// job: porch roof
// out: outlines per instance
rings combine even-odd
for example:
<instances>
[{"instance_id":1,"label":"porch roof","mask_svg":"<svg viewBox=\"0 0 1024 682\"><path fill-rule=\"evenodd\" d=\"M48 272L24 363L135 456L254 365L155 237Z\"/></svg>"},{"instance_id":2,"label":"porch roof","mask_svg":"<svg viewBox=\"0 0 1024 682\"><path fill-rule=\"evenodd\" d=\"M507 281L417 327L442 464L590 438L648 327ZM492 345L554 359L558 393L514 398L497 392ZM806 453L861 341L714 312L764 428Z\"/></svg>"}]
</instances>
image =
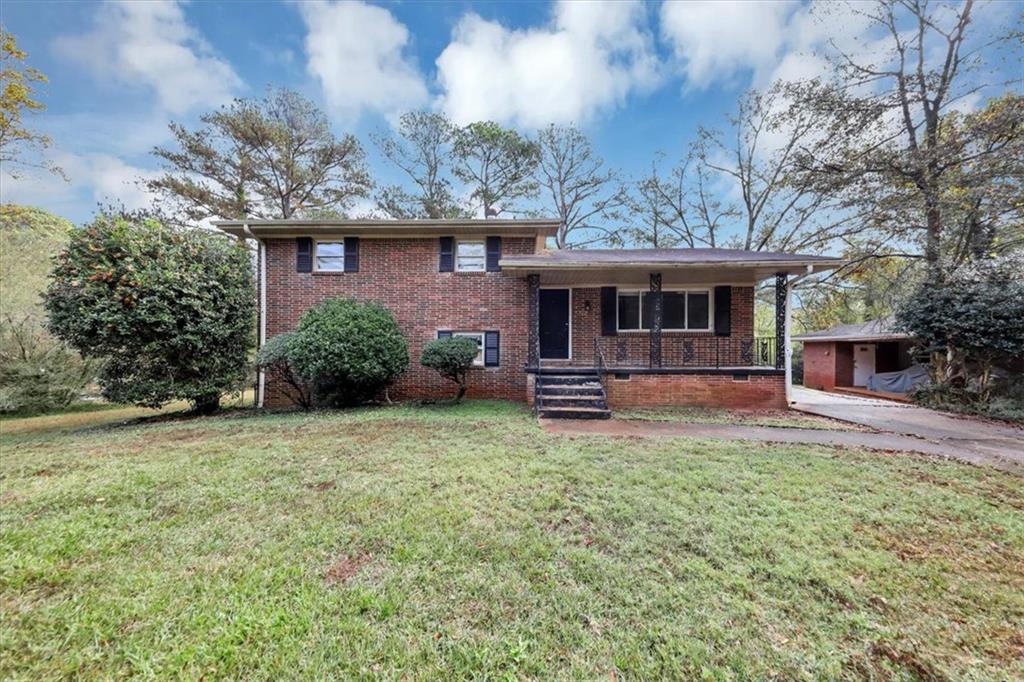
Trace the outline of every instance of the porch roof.
<instances>
[{"instance_id":1,"label":"porch roof","mask_svg":"<svg viewBox=\"0 0 1024 682\"><path fill-rule=\"evenodd\" d=\"M625 283L653 272L661 272L667 282L757 282L782 273L790 275L818 272L838 268L844 261L837 257L713 248L678 248L674 249L590 249L549 251L531 255L518 255L502 258L500 264L503 270L523 274L540 274L544 283L567 283L599 280L610 284Z\"/></svg>"}]
</instances>

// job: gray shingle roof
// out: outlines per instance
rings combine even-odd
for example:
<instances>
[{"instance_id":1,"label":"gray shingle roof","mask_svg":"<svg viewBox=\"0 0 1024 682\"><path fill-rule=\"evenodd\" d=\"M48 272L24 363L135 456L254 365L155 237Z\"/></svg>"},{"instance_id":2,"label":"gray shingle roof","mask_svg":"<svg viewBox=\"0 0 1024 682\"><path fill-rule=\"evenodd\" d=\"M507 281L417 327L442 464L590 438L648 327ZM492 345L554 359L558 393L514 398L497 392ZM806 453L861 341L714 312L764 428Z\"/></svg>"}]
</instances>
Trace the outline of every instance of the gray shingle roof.
<instances>
[{"instance_id":1,"label":"gray shingle roof","mask_svg":"<svg viewBox=\"0 0 1024 682\"><path fill-rule=\"evenodd\" d=\"M888 317L859 323L840 325L827 329L793 336L792 339L796 341L864 341L898 339L906 339L911 338L908 334L894 330L894 321L893 317Z\"/></svg>"},{"instance_id":2,"label":"gray shingle roof","mask_svg":"<svg viewBox=\"0 0 1024 682\"><path fill-rule=\"evenodd\" d=\"M708 264L715 263L739 265L753 263L829 262L841 260L835 257L719 248L667 248L661 249L648 248L644 249L575 249L559 250L533 255L519 255L503 259L503 266L506 261L516 264L550 266L591 265L591 266L646 263L685 264Z\"/></svg>"}]
</instances>

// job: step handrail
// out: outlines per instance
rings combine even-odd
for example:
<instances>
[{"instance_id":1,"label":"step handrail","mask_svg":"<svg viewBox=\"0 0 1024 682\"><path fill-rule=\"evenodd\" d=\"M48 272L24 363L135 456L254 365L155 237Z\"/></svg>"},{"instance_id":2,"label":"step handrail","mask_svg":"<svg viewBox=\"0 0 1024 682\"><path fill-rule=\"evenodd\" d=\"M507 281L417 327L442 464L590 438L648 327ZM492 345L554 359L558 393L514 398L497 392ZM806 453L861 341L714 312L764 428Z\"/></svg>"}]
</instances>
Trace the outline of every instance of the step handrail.
<instances>
[{"instance_id":1,"label":"step handrail","mask_svg":"<svg viewBox=\"0 0 1024 682\"><path fill-rule=\"evenodd\" d=\"M598 380L607 401L607 388L605 382L606 369L602 350L599 337L594 337L594 362Z\"/></svg>"}]
</instances>

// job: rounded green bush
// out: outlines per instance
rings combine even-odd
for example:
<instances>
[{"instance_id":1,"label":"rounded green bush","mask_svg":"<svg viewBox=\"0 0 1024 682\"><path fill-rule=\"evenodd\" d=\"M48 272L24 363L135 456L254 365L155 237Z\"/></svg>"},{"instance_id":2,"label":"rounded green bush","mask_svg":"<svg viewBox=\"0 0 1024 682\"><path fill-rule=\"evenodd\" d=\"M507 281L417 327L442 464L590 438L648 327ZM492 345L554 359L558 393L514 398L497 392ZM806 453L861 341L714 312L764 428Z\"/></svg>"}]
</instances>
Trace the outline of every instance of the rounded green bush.
<instances>
[{"instance_id":1,"label":"rounded green bush","mask_svg":"<svg viewBox=\"0 0 1024 682\"><path fill-rule=\"evenodd\" d=\"M45 299L49 330L88 358L104 361L99 380L106 399L156 408L174 399L188 399L199 412L216 410L222 393L239 389L248 376L248 350L252 344L255 315L255 290L249 252L238 241L208 230L172 228L145 217L100 214L93 223L73 232L68 245L57 258Z\"/></svg>"},{"instance_id":2,"label":"rounded green bush","mask_svg":"<svg viewBox=\"0 0 1024 682\"><path fill-rule=\"evenodd\" d=\"M298 375L313 387L317 402L337 406L357 404L370 399L391 384L408 368L409 358L406 341L392 314L381 305L334 298L313 307L304 314L289 344L289 359Z\"/></svg>"},{"instance_id":3,"label":"rounded green bush","mask_svg":"<svg viewBox=\"0 0 1024 682\"><path fill-rule=\"evenodd\" d=\"M447 337L430 342L424 349L421 358L421 365L435 370L444 377L457 383L460 388L454 402L461 400L466 391L466 382L468 371L479 351L479 345L474 339L463 337Z\"/></svg>"}]
</instances>

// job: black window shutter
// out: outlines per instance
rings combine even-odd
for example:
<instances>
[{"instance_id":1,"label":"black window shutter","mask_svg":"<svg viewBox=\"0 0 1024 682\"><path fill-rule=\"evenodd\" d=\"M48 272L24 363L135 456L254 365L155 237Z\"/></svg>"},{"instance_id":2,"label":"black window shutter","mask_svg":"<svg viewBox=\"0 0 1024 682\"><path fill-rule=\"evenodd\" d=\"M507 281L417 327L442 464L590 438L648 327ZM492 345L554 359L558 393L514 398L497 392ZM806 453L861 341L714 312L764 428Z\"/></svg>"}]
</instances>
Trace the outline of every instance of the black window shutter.
<instances>
[{"instance_id":1,"label":"black window shutter","mask_svg":"<svg viewBox=\"0 0 1024 682\"><path fill-rule=\"evenodd\" d=\"M617 332L616 310L617 308L617 291L616 287L602 287L600 299L601 311L601 332L602 336L615 336Z\"/></svg>"},{"instance_id":2,"label":"black window shutter","mask_svg":"<svg viewBox=\"0 0 1024 682\"><path fill-rule=\"evenodd\" d=\"M348 237L344 239L344 268L345 272L359 272L359 239L356 237Z\"/></svg>"},{"instance_id":3,"label":"black window shutter","mask_svg":"<svg viewBox=\"0 0 1024 682\"><path fill-rule=\"evenodd\" d=\"M296 272L305 273L312 272L313 256L312 252L313 248L313 242L312 238L306 237L300 237L296 239L297 249Z\"/></svg>"},{"instance_id":4,"label":"black window shutter","mask_svg":"<svg viewBox=\"0 0 1024 682\"><path fill-rule=\"evenodd\" d=\"M501 270L499 263L502 253L502 238L499 236L486 237L486 272L500 272Z\"/></svg>"},{"instance_id":5,"label":"black window shutter","mask_svg":"<svg viewBox=\"0 0 1024 682\"><path fill-rule=\"evenodd\" d=\"M484 335L484 363L486 367L495 367L499 366L500 354L500 335L498 331L486 331Z\"/></svg>"},{"instance_id":6,"label":"black window shutter","mask_svg":"<svg viewBox=\"0 0 1024 682\"><path fill-rule=\"evenodd\" d=\"M447 338L451 338L453 333L449 330L441 330L437 332L437 339Z\"/></svg>"},{"instance_id":7,"label":"black window shutter","mask_svg":"<svg viewBox=\"0 0 1024 682\"><path fill-rule=\"evenodd\" d=\"M439 272L452 272L454 269L454 237L440 237L439 242Z\"/></svg>"},{"instance_id":8,"label":"black window shutter","mask_svg":"<svg viewBox=\"0 0 1024 682\"><path fill-rule=\"evenodd\" d=\"M714 289L714 330L716 336L731 336L731 286L716 286Z\"/></svg>"}]
</instances>

